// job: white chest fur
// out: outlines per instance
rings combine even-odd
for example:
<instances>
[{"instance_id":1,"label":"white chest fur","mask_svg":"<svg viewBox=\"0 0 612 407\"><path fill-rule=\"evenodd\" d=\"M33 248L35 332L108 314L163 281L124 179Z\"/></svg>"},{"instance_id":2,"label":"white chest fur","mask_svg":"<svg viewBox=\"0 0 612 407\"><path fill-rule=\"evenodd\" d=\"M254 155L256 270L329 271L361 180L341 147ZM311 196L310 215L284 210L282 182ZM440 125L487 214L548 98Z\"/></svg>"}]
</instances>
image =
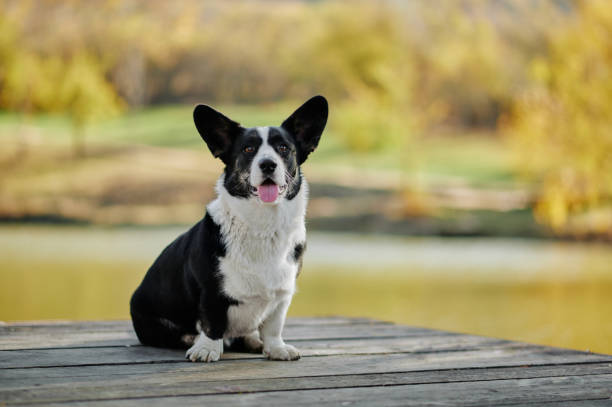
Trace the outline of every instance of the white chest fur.
<instances>
[{"instance_id":1,"label":"white chest fur","mask_svg":"<svg viewBox=\"0 0 612 407\"><path fill-rule=\"evenodd\" d=\"M230 297L240 301L240 305L230 307L228 311L228 326L226 336L231 337L245 335L255 330L273 309L282 301L292 296L295 290L295 282L298 266L293 257L295 245L305 241L305 227L304 223L307 195L307 186L304 179L299 194L290 201L284 199L276 205L264 205L252 199L235 198L227 193L221 178L217 185L218 198L207 206L208 212L220 227L226 248L226 256L220 260L219 270L223 276L223 290Z\"/></svg>"}]
</instances>

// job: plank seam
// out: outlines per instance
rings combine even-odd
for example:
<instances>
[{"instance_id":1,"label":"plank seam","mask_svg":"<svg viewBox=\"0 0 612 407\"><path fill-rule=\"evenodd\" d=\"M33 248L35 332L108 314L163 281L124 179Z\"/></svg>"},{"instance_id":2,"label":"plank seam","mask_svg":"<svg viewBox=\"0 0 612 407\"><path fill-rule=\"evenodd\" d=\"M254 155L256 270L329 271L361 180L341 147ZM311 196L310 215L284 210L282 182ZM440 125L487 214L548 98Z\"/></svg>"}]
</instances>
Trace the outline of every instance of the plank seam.
<instances>
[{"instance_id":1,"label":"plank seam","mask_svg":"<svg viewBox=\"0 0 612 407\"><path fill-rule=\"evenodd\" d=\"M435 334L422 336L416 335L399 335L377 336L373 337L369 336L353 337L323 337L305 338L287 339L286 342L324 341L340 341L363 340L395 339L414 338L423 338L451 336L463 336L463 334L440 332L439 334ZM139 343L124 345L75 346L57 347L18 348L4 349L0 349L0 351L19 351L65 349L88 349L111 348L115 348L143 346ZM512 342L508 340L493 338L488 339ZM541 346L539 345L530 345L533 346Z\"/></svg>"},{"instance_id":2,"label":"plank seam","mask_svg":"<svg viewBox=\"0 0 612 407\"><path fill-rule=\"evenodd\" d=\"M548 401L525 401L514 403L496 403L496 405L501 406L511 406L531 404L540 405L551 404L555 404L561 402L578 402L593 401L608 400L612 400L612 396L608 397L602 397L593 398L579 399L556 400ZM490 404L480 404L483 406L490 406ZM567 376L570 377L572 376ZM477 406L479 405L474 405Z\"/></svg>"},{"instance_id":3,"label":"plank seam","mask_svg":"<svg viewBox=\"0 0 612 407\"><path fill-rule=\"evenodd\" d=\"M104 323L98 326L94 324L90 326L85 326L76 324L64 323L55 325L53 324L32 324L24 325L9 323L2 325L0 320L0 334L9 334L19 332L29 332L39 330L60 331L67 328L71 329L75 332L108 332L123 331L128 329L132 329L131 325L123 327L119 326L112 326L104 327ZM389 321L365 320L357 320L353 321L341 321L325 322L321 325L317 325L310 323L287 323L284 327L299 328L305 328L318 326L331 327L340 327L344 326L348 327L357 325L366 326L402 326ZM416 330L427 330L438 331L435 329L420 327L411 327Z\"/></svg>"},{"instance_id":4,"label":"plank seam","mask_svg":"<svg viewBox=\"0 0 612 407\"><path fill-rule=\"evenodd\" d=\"M438 354L468 352L483 350L488 350L475 347L473 348L461 348L437 350L398 351L376 352L359 353L353 352L305 355L303 358L321 358L333 356L375 356L411 354L417 355L422 354ZM0 370L44 368L60 368L104 366L137 365L152 364L175 363L184 362L180 357L176 359L154 360L135 362L119 362L113 363L79 364L55 365L43 366L45 365L4 367L0 366ZM225 362L263 360L268 360L261 355L261 357L240 357L222 360ZM507 350L515 350L529 347L525 345L511 345L500 349ZM499 348L491 348L495 350Z\"/></svg>"},{"instance_id":5,"label":"plank seam","mask_svg":"<svg viewBox=\"0 0 612 407\"><path fill-rule=\"evenodd\" d=\"M498 365L479 367L463 367L448 369L429 369L419 370L379 372L379 374L396 373L425 372L432 372L454 370L458 370L501 369L505 368L555 366L601 364L611 363L612 359L608 360L599 360L574 362L546 363L542 364L534 363L519 365ZM150 361L123 363L90 364L70 365L37 366L21 367L10 367L0 368L0 370L35 369L70 368L111 366L165 364L176 363L184 363L189 364L194 363L183 360L161 360L159 361ZM330 355L314 355L304 356L304 358L317 358L335 356L343 356L347 355L358 356L392 355L397 354L410 354L410 352L392 352L388 353L372 353L352 354ZM264 358L238 358L224 360L220 363L235 363L247 361L268 361ZM326 377L327 375L313 375L309 376L296 376L296 378L303 377ZM358 373L354 375L365 375L371 373ZM272 377L275 378L283 378L281 377Z\"/></svg>"},{"instance_id":6,"label":"plank seam","mask_svg":"<svg viewBox=\"0 0 612 407\"><path fill-rule=\"evenodd\" d=\"M594 374L578 374L511 378L500 378L457 381L439 381L404 383L399 383L353 386L349 385L343 386L341 385L333 387L327 386L312 388L297 388L252 390L254 391L244 390L234 392L224 391L205 393L190 393L169 395L126 397L92 398L75 400L57 401L30 401L21 403L17 402L13 402L10 404L47 404L51 402L58 403L71 403L122 400L149 400L165 398L190 397L201 397L225 395L268 393L281 393L297 391L315 391L341 389L353 389L383 387L414 386L419 385L438 384L491 382L500 381L527 380L561 377L577 377L611 375L609 373L598 373ZM595 398L567 399L543 402L546 403L554 403L570 401L609 400L611 397L599 397ZM496 403L496 405L515 405L543 403L538 401L521 401L523 402L500 404ZM460 370L458 369L445 369L448 370ZM344 376L354 376L352 375L341 375ZM489 404L479 404L482 405L491 405Z\"/></svg>"}]
</instances>

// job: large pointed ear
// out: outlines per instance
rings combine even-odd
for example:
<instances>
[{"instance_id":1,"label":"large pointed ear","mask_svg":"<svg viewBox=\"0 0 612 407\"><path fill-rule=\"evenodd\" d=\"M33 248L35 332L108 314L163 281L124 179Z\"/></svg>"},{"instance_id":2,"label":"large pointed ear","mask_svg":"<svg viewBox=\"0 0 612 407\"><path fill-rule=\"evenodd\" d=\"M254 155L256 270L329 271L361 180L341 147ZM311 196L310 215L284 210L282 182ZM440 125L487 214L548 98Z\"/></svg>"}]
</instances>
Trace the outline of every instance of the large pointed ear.
<instances>
[{"instance_id":1,"label":"large pointed ear","mask_svg":"<svg viewBox=\"0 0 612 407\"><path fill-rule=\"evenodd\" d=\"M226 159L234 140L244 130L238 123L233 121L214 109L206 105L197 105L194 110L193 115L196 128L214 156L222 159L227 164Z\"/></svg>"},{"instance_id":2,"label":"large pointed ear","mask_svg":"<svg viewBox=\"0 0 612 407\"><path fill-rule=\"evenodd\" d=\"M302 164L311 152L315 150L318 144L328 118L328 104L326 99L322 96L318 95L313 97L307 101L282 123L281 127L288 131L296 140L298 149L297 153L298 164Z\"/></svg>"}]
</instances>

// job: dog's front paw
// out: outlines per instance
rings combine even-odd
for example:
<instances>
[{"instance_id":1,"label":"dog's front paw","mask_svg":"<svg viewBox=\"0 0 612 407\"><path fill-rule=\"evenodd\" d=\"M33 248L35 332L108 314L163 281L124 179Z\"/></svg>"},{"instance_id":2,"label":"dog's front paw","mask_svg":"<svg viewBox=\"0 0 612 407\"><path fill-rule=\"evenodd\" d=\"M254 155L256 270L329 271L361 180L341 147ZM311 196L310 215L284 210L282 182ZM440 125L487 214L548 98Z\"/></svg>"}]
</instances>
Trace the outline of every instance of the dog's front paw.
<instances>
[{"instance_id":1,"label":"dog's front paw","mask_svg":"<svg viewBox=\"0 0 612 407\"><path fill-rule=\"evenodd\" d=\"M271 360L282 360L286 361L293 360L297 360L301 357L300 353L294 346L284 343L282 344L267 348L264 348L263 353Z\"/></svg>"},{"instance_id":2,"label":"dog's front paw","mask_svg":"<svg viewBox=\"0 0 612 407\"><path fill-rule=\"evenodd\" d=\"M201 334L192 347L187 350L185 357L193 362L201 361L202 362L213 362L218 360L223 352L223 339L213 340Z\"/></svg>"}]
</instances>

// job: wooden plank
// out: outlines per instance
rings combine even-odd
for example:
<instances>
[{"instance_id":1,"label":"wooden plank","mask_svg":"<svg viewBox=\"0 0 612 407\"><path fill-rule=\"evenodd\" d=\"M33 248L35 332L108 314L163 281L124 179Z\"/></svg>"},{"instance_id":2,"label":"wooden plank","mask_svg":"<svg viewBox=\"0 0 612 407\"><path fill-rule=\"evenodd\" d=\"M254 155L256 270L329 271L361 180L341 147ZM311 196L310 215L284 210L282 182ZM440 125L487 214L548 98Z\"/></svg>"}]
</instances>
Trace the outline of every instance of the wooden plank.
<instances>
[{"instance_id":1,"label":"wooden plank","mask_svg":"<svg viewBox=\"0 0 612 407\"><path fill-rule=\"evenodd\" d=\"M214 364L192 363L184 360L183 352L132 345L137 343L129 321L5 325L0 328L0 346L14 346L13 350L0 350L0 404L26 404L80 402L84 405L109 403L115 405L172 405L231 404L262 405L309 404L420 405L429 403L455 405L522 404L611 401L612 389L612 356L594 354L507 341L347 318L306 319L290 320L284 335L302 350L304 356L299 362L274 362L264 360L260 355L226 354L222 360Z\"/></svg>"},{"instance_id":2,"label":"wooden plank","mask_svg":"<svg viewBox=\"0 0 612 407\"><path fill-rule=\"evenodd\" d=\"M140 344L134 332L122 331L96 332L84 332L64 334L59 331L55 333L35 334L22 333L9 335L0 338L0 350L10 350L65 347L88 347L131 346Z\"/></svg>"},{"instance_id":3,"label":"wooden plank","mask_svg":"<svg viewBox=\"0 0 612 407\"><path fill-rule=\"evenodd\" d=\"M74 321L52 320L50 321L31 321L4 323L0 324L0 335L23 332L36 333L54 331L64 331L69 332L86 330L87 331L120 331L132 328L131 321L127 320L93 321Z\"/></svg>"},{"instance_id":4,"label":"wooden plank","mask_svg":"<svg viewBox=\"0 0 612 407\"><path fill-rule=\"evenodd\" d=\"M602 399L594 400L572 400L566 401L546 402L545 405L547 407L604 407L611 407L612 403L609 399ZM524 403L515 403L511 405L514 407L518 407L527 406L531 407L536 406L543 403L532 403L526 402Z\"/></svg>"},{"instance_id":5,"label":"wooden plank","mask_svg":"<svg viewBox=\"0 0 612 407\"><path fill-rule=\"evenodd\" d=\"M96 331L90 331L80 327L73 330L69 329L58 329L54 327L48 330L40 329L9 331L0 337L0 350L30 349L43 348L68 347L132 346L137 345L138 341L131 327L125 324L121 330L114 330L110 328ZM284 331L284 338L288 340L337 339L375 337L397 337L440 336L457 335L451 333L423 328L417 328L388 324L376 324L368 322L357 322L349 324L326 324L319 326L314 329L312 325L288 325Z\"/></svg>"},{"instance_id":6,"label":"wooden plank","mask_svg":"<svg viewBox=\"0 0 612 407\"><path fill-rule=\"evenodd\" d=\"M337 339L387 337L406 337L433 336L438 335L442 336L457 335L454 333L418 327L411 327L391 324L387 325L374 325L367 323L365 324L355 324L343 326L322 326L314 328L309 326L303 326L287 327L284 331L284 338L288 340Z\"/></svg>"},{"instance_id":7,"label":"wooden plank","mask_svg":"<svg viewBox=\"0 0 612 407\"><path fill-rule=\"evenodd\" d=\"M330 341L326 339L307 341L293 342L300 350L303 356L319 356L345 354L372 354L428 352L453 351L462 351L482 349L493 349L504 347L531 346L509 341L466 335L445 336L393 338L348 339L337 341ZM56 348L0 351L0 369L13 368L89 365L106 364L120 364L183 361L185 352L180 350L161 349L141 346L134 347L102 347L94 349L82 348ZM233 353L225 353L221 359L234 359L263 358L257 354Z\"/></svg>"},{"instance_id":8,"label":"wooden plank","mask_svg":"<svg viewBox=\"0 0 612 407\"><path fill-rule=\"evenodd\" d=\"M561 377L612 374L612 364L604 364L522 367L405 372L370 374L319 376L300 378L222 380L202 381L198 375L184 375L180 378L159 376L145 378L139 381L129 381L118 379L102 383L95 382L75 383L69 386L53 384L23 387L18 389L0 391L0 399L8 403L46 403L129 398L224 394L281 391L305 390L406 385L411 384L464 382L507 379L530 379L540 377Z\"/></svg>"},{"instance_id":9,"label":"wooden plank","mask_svg":"<svg viewBox=\"0 0 612 407\"><path fill-rule=\"evenodd\" d=\"M177 405L184 406L219 405L230 405L283 406L290 403L292 406L331 405L421 406L426 405L454 405L471 406L572 401L604 400L612 398L612 373L599 375L554 377L490 380L466 382L434 383L390 386L335 388L330 389L277 391L249 393L235 393L173 397L116 399L104 401L100 400L79 403L79 405L101 405L139 406L146 403L148 407Z\"/></svg>"},{"instance_id":10,"label":"wooden plank","mask_svg":"<svg viewBox=\"0 0 612 407\"><path fill-rule=\"evenodd\" d=\"M8 323L0 321L0 335L6 332L36 332L54 330L60 330L66 332L71 332L77 330L84 330L92 332L108 330L112 331L131 330L133 325L130 320L90 321L77 321L54 320L50 321L32 321L14 322ZM287 319L285 326L312 326L335 325L372 324L373 325L389 325L393 323L384 321L360 317L352 317L330 316L328 317L292 317Z\"/></svg>"},{"instance_id":11,"label":"wooden plank","mask_svg":"<svg viewBox=\"0 0 612 407\"><path fill-rule=\"evenodd\" d=\"M210 364L194 363L186 361L179 362L86 366L0 369L0 389L8 389L18 387L25 383L35 386L54 383L72 385L78 382L93 382L101 383L111 380L130 380L138 382L154 376L162 377L169 380L186 376L197 377L199 381L214 380L229 380L258 378L303 377L330 375L362 374L452 369L553 365L560 364L605 362L612 363L612 356L601 355L539 347L527 347L457 352L413 353L398 353L379 355L336 355L321 357L305 357L295 362L276 362L258 359L225 360Z\"/></svg>"}]
</instances>

